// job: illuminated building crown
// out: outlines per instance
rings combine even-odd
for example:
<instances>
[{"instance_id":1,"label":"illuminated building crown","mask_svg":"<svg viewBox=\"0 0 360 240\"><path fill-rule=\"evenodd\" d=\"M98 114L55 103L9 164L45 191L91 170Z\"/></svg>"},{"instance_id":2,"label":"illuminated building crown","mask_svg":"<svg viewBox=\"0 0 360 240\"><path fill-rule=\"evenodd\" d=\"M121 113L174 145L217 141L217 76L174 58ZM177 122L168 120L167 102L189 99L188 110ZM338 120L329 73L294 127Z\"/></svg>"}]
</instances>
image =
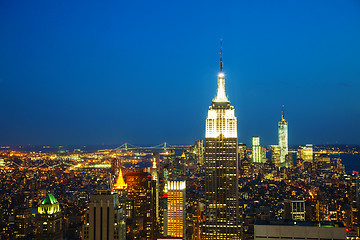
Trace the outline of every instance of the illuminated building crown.
<instances>
[{"instance_id":1,"label":"illuminated building crown","mask_svg":"<svg viewBox=\"0 0 360 240\"><path fill-rule=\"evenodd\" d=\"M216 138L220 136L227 138L237 138L237 121L235 115L234 107L230 105L230 102L227 97L225 93L225 77L222 71L223 64L222 61L222 42L221 40L220 61L220 72L218 75L218 83L217 96L213 99L212 104L209 108L207 117L206 122L206 129L205 138Z\"/></svg>"},{"instance_id":2,"label":"illuminated building crown","mask_svg":"<svg viewBox=\"0 0 360 240\"><path fill-rule=\"evenodd\" d=\"M229 101L225 92L225 76L223 72L222 71L223 66L222 55L222 40L221 38L220 47L220 72L218 75L218 85L217 94L213 101L213 102L218 103L230 102Z\"/></svg>"},{"instance_id":3,"label":"illuminated building crown","mask_svg":"<svg viewBox=\"0 0 360 240\"><path fill-rule=\"evenodd\" d=\"M61 212L59 203L56 199L52 194L48 194L44 200L43 200L38 208L38 213L41 214L53 214Z\"/></svg>"},{"instance_id":4,"label":"illuminated building crown","mask_svg":"<svg viewBox=\"0 0 360 240\"><path fill-rule=\"evenodd\" d=\"M116 184L114 186L114 190L123 190L127 188L127 185L124 180L123 177L121 169L119 171L119 176L118 176Z\"/></svg>"}]
</instances>

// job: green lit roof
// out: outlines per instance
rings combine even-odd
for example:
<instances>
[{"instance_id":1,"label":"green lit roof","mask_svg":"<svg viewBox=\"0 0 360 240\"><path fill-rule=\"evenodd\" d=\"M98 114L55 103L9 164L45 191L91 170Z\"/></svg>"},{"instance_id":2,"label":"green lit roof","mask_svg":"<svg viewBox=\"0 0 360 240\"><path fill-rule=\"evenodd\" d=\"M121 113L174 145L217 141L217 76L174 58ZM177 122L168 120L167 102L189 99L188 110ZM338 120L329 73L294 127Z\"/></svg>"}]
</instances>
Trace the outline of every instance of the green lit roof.
<instances>
[{"instance_id":1,"label":"green lit roof","mask_svg":"<svg viewBox=\"0 0 360 240\"><path fill-rule=\"evenodd\" d=\"M55 197L51 194L50 194L48 195L47 195L45 199L41 202L42 205L47 204L53 204L58 203L58 202Z\"/></svg>"}]
</instances>

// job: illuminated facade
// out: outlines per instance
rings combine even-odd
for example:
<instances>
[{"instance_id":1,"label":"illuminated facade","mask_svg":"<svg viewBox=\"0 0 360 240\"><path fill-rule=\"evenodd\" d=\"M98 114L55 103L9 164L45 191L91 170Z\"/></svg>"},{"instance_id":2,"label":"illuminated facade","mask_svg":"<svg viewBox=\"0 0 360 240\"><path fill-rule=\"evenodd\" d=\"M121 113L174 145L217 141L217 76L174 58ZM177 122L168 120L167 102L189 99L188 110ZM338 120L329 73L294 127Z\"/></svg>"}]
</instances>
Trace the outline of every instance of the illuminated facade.
<instances>
[{"instance_id":1,"label":"illuminated facade","mask_svg":"<svg viewBox=\"0 0 360 240\"><path fill-rule=\"evenodd\" d=\"M252 139L252 159L254 163L261 163L262 159L261 149L260 142L260 138L258 136L254 136Z\"/></svg>"},{"instance_id":2,"label":"illuminated facade","mask_svg":"<svg viewBox=\"0 0 360 240\"><path fill-rule=\"evenodd\" d=\"M156 158L154 158L153 161L153 165L151 169L152 180L155 181L156 187L155 185L156 191L155 192L156 198L155 196L156 206L156 219L158 226L159 224L159 183L157 169Z\"/></svg>"},{"instance_id":3,"label":"illuminated facade","mask_svg":"<svg viewBox=\"0 0 360 240\"><path fill-rule=\"evenodd\" d=\"M208 110L208 115L206 121L205 150L205 221L202 232L202 239L239 239L240 230L239 223L238 188L238 149L237 126L237 120L235 116L234 107L230 103L225 93L225 77L222 71L222 50L220 53L220 72L218 75L218 85L217 94Z\"/></svg>"},{"instance_id":4,"label":"illuminated facade","mask_svg":"<svg viewBox=\"0 0 360 240\"><path fill-rule=\"evenodd\" d=\"M52 194L48 194L38 208L38 212L36 224L36 239L61 240L63 236L62 233L62 214L60 209L60 205L59 203Z\"/></svg>"},{"instance_id":5,"label":"illuminated facade","mask_svg":"<svg viewBox=\"0 0 360 240\"><path fill-rule=\"evenodd\" d=\"M351 216L351 220L350 224L351 228L355 231L358 236L360 235L360 216L359 212L360 208L360 180L359 173L355 171L354 170L350 177L350 200Z\"/></svg>"},{"instance_id":6,"label":"illuminated facade","mask_svg":"<svg viewBox=\"0 0 360 240\"><path fill-rule=\"evenodd\" d=\"M163 171L163 194L161 200L161 215L160 219L161 223L161 232L163 236L166 236L168 227L168 220L167 222L168 216L168 187L169 173L167 168L164 168Z\"/></svg>"},{"instance_id":7,"label":"illuminated facade","mask_svg":"<svg viewBox=\"0 0 360 240\"><path fill-rule=\"evenodd\" d=\"M286 120L284 118L284 110L282 110L282 117L279 123L278 124L279 144L280 150L280 163L282 166L285 165L286 161L286 157L288 154L288 124Z\"/></svg>"},{"instance_id":8,"label":"illuminated facade","mask_svg":"<svg viewBox=\"0 0 360 240\"><path fill-rule=\"evenodd\" d=\"M274 164L276 167L280 167L281 166L280 161L280 146L278 145L273 145L269 146L271 147L271 160Z\"/></svg>"},{"instance_id":9,"label":"illuminated facade","mask_svg":"<svg viewBox=\"0 0 360 240\"><path fill-rule=\"evenodd\" d=\"M165 219L167 228L164 232L164 235L170 237L175 237L185 239L186 235L186 223L185 225L186 217L186 208L185 204L186 200L186 181L169 181L167 185L168 185L168 200L167 219Z\"/></svg>"},{"instance_id":10,"label":"illuminated facade","mask_svg":"<svg viewBox=\"0 0 360 240\"><path fill-rule=\"evenodd\" d=\"M126 211L127 210L127 206L126 205L128 198L127 189L127 185L124 180L121 168L120 167L117 180L115 184L114 183L113 191L117 193L119 197L119 204L123 210L123 215L126 216L129 214L131 214Z\"/></svg>"},{"instance_id":11,"label":"illuminated facade","mask_svg":"<svg viewBox=\"0 0 360 240\"><path fill-rule=\"evenodd\" d=\"M297 155L298 154L297 158L302 160L304 162L313 162L313 145L311 144L306 144L306 146L303 146L299 147L298 151Z\"/></svg>"}]
</instances>

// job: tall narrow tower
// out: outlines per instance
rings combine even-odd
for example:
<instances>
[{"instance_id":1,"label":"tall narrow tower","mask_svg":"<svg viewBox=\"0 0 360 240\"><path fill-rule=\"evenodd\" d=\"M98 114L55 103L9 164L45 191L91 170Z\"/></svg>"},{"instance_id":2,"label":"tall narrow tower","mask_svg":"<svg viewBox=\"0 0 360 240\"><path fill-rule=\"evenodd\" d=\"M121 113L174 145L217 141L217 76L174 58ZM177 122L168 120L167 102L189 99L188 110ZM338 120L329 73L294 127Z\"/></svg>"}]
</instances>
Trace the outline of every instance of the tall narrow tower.
<instances>
[{"instance_id":1,"label":"tall narrow tower","mask_svg":"<svg viewBox=\"0 0 360 240\"><path fill-rule=\"evenodd\" d=\"M237 121L235 116L234 107L230 103L225 93L225 77L222 69L223 65L222 58L222 45L221 43L220 60L220 72L218 75L218 85L217 94L209 108L206 123L205 150L205 169L206 173L205 182L205 223L203 226L202 239L239 239L239 235L240 229L239 225L238 190L238 152Z\"/></svg>"},{"instance_id":2,"label":"tall narrow tower","mask_svg":"<svg viewBox=\"0 0 360 240\"><path fill-rule=\"evenodd\" d=\"M280 122L278 124L279 143L280 151L280 165L284 165L286 161L286 157L288 154L288 124L286 120L284 118L284 106L283 104L282 115Z\"/></svg>"}]
</instances>

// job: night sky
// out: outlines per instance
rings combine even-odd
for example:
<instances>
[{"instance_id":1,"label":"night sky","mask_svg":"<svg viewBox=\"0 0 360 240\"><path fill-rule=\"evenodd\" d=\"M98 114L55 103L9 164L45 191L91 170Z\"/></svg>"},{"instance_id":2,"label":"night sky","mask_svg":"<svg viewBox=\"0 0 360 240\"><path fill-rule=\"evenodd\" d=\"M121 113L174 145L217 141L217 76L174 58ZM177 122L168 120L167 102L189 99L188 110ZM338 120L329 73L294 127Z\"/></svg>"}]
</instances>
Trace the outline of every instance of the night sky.
<instances>
[{"instance_id":1,"label":"night sky","mask_svg":"<svg viewBox=\"0 0 360 240\"><path fill-rule=\"evenodd\" d=\"M197 139L203 139L205 134L205 123L208 107L216 93L219 64L219 39L223 38L223 58L226 77L226 91L237 115L239 142L250 143L252 136L260 136L261 145L277 144L277 124L281 117L281 106L285 104L285 116L289 124L289 145L302 144L360 144L360 0L244 1L26 1L1 0L0 7L0 145L17 144L121 144L125 142L136 144L182 143L191 144Z\"/></svg>"}]
</instances>

